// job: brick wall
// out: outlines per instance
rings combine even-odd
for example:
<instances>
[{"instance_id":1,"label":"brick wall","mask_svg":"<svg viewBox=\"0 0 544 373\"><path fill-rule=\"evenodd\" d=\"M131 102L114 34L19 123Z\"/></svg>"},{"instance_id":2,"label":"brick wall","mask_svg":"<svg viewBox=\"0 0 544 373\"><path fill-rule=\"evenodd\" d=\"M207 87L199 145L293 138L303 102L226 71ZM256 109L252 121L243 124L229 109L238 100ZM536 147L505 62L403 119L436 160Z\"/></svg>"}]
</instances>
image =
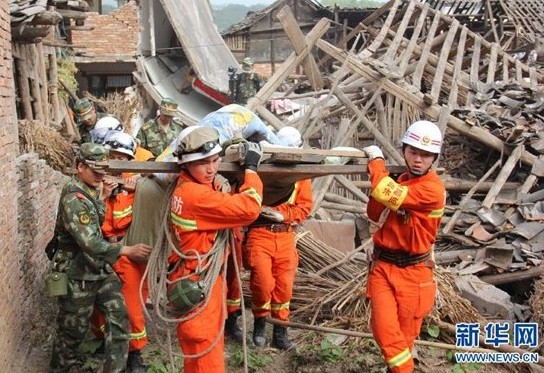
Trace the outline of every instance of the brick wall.
<instances>
[{"instance_id":1,"label":"brick wall","mask_svg":"<svg viewBox=\"0 0 544 373\"><path fill-rule=\"evenodd\" d=\"M10 280L14 283L12 299L13 313L10 329L18 333L14 338L18 347L17 356L11 363L11 371L30 371L21 367L25 365L31 350L33 356L37 350L42 352L54 333L56 313L56 299L45 297L44 290L43 275L49 262L44 253L44 248L52 237L60 192L68 177L52 169L34 153L20 155L15 161L17 174L17 180L18 236L16 265L10 267L11 271ZM49 360L47 355L44 360ZM46 368L40 365L41 369Z\"/></svg>"},{"instance_id":2,"label":"brick wall","mask_svg":"<svg viewBox=\"0 0 544 373\"><path fill-rule=\"evenodd\" d=\"M15 159L18 153L18 144L15 109L14 87L12 76L11 35L8 8L8 2L1 0L0 5L0 150L0 175L2 175L2 187L0 191L0 231L2 260L0 266L0 316L0 356L0 371L9 371L8 365L17 347L18 329L12 325L16 319L15 315L17 299L16 291L18 284L17 278L12 277L18 272L13 270L18 260L17 227L17 216L18 212L17 201L14 194L17 186L17 177Z\"/></svg>"},{"instance_id":3,"label":"brick wall","mask_svg":"<svg viewBox=\"0 0 544 373\"><path fill-rule=\"evenodd\" d=\"M138 6L135 1L131 1L107 15L101 15L95 12L90 12L85 20L85 26L91 26L95 29L87 31L72 31L72 42L77 46L85 46L85 48L74 48L75 53L81 53L85 55L105 55L136 56L139 34Z\"/></svg>"},{"instance_id":4,"label":"brick wall","mask_svg":"<svg viewBox=\"0 0 544 373\"><path fill-rule=\"evenodd\" d=\"M19 155L18 131L15 104L12 62L12 49L8 2L0 0L0 173L2 180L0 191L0 241L0 368L0 372L46 371L42 363L38 369L20 369L20 364L28 359L28 352L51 335L47 331L54 327L54 311L54 302L43 295L43 287L42 276L47 263L43 250L52 232L61 185L66 177L50 168L35 154Z\"/></svg>"}]
</instances>

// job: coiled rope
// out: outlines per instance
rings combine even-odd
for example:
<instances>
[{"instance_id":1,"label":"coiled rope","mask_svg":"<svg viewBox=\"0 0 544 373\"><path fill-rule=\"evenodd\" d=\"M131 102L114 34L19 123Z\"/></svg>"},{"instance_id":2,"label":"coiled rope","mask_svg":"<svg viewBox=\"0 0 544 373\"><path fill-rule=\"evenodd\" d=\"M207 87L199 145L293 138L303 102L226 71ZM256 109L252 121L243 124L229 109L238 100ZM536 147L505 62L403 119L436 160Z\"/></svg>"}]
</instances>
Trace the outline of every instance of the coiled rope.
<instances>
[{"instance_id":1,"label":"coiled rope","mask_svg":"<svg viewBox=\"0 0 544 373\"><path fill-rule=\"evenodd\" d=\"M149 298L153 305L154 312L163 323L170 324L176 324L188 321L199 315L209 303L211 291L220 274L223 276L223 283L222 294L226 294L226 255L228 246L234 247L234 238L231 229L219 230L213 245L209 252L201 255L195 248L180 250L176 237L171 233L170 205L171 197L177 185L175 181L168 186L165 198L168 202L164 204L161 215L163 220L159 223L157 239L149 258L140 286L140 302L145 305L142 293L144 281L148 280ZM168 305L167 289L177 282L195 276L199 276L199 281L202 287L204 296L202 303L198 305L196 309L184 315L174 317L170 316L175 313L175 309ZM196 260L197 268L189 274L172 281L167 277L187 260ZM224 332L224 323L221 323L221 328L213 342L205 350L195 354L180 354L184 359L189 358L195 359L203 356L210 352L218 343ZM171 346L171 329L166 327L169 357L173 372L175 368L173 353ZM173 268L168 264L168 258L172 252L177 254L180 258ZM222 304L222 321L226 318L226 304ZM245 370L247 373L247 351L244 355ZM236 268L236 274L241 287L241 281L238 268ZM146 316L150 318L147 308L143 307ZM244 350L246 349L244 340Z\"/></svg>"}]
</instances>

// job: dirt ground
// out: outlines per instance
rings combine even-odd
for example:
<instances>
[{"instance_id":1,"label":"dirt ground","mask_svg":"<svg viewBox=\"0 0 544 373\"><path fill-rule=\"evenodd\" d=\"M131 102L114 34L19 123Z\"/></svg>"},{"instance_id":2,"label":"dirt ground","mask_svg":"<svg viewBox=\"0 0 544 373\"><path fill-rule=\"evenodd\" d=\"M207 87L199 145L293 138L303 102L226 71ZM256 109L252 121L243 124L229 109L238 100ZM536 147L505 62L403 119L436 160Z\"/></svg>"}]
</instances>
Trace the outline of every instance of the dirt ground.
<instances>
[{"instance_id":1,"label":"dirt ground","mask_svg":"<svg viewBox=\"0 0 544 373\"><path fill-rule=\"evenodd\" d=\"M345 339L334 336L302 330L289 330L290 337L297 342L297 348L285 352L269 347L261 349L254 347L250 342L253 321L250 314L247 318L247 351L249 372L268 373L284 372L289 373L349 373L353 372L376 373L386 373L385 367L378 349L373 340L362 340L354 338ZM520 364L507 366L498 364L454 364L447 356L452 353L443 349L421 346L417 348L419 356L416 367L416 373L461 373L465 372L492 373L519 373L530 372L527 366ZM168 348L170 346L174 360L175 372L182 372L182 360L179 354L180 349L173 328L171 343L167 342L165 330L157 330L154 323L148 322L149 343L144 350L144 357L149 366L148 373L172 373ZM46 325L42 343L30 349L27 354L27 358L20 361L20 365L13 367L13 372L30 373L46 373L47 369L54 332L54 322ZM244 373L243 347L235 342L227 339L225 353L228 373ZM90 358L86 364L90 372L100 372L100 364L98 360ZM98 340L85 342L84 348L91 351L98 346ZM267 324L267 338L271 338L272 326ZM337 340L344 340L339 347L333 342Z\"/></svg>"}]
</instances>

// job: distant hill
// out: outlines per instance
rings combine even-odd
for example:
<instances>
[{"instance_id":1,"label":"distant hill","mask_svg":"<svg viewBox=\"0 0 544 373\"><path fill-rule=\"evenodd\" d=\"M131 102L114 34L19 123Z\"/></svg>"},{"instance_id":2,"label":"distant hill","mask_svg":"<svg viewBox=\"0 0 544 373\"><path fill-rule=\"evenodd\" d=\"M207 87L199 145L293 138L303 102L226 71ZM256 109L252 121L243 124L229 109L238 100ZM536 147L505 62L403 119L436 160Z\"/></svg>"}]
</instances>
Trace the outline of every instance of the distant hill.
<instances>
[{"instance_id":1,"label":"distant hill","mask_svg":"<svg viewBox=\"0 0 544 373\"><path fill-rule=\"evenodd\" d=\"M269 5L262 4L256 5L248 6L237 4L230 4L222 6L212 4L213 16L219 32L224 31L232 25L240 21L245 18L248 12L253 11L257 11L262 9ZM245 2L251 2L246 0L245 0Z\"/></svg>"},{"instance_id":2,"label":"distant hill","mask_svg":"<svg viewBox=\"0 0 544 373\"><path fill-rule=\"evenodd\" d=\"M252 6L262 4L265 6L269 5L276 0L210 0L212 7L222 7L231 4L236 4L241 5Z\"/></svg>"}]
</instances>

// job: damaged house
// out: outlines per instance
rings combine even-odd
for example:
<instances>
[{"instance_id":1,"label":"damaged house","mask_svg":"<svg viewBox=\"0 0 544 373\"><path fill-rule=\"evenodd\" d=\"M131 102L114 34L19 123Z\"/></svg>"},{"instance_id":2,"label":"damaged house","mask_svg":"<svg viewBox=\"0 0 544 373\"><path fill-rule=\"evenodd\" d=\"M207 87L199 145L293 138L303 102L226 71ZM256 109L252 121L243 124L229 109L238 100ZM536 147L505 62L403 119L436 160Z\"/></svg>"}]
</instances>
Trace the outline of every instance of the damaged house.
<instances>
[{"instance_id":1,"label":"damaged house","mask_svg":"<svg viewBox=\"0 0 544 373\"><path fill-rule=\"evenodd\" d=\"M188 123L194 123L201 117L223 105L228 89L228 68L243 54L275 60L272 76L248 105L273 127L294 126L300 130L304 138L327 149L339 146L358 147L374 143L383 149L393 174L404 168L398 140L411 122L423 118L436 121L446 135L445 151L436 164L448 190L447 208L435 247L439 287L444 299L428 321L445 333L457 322L485 322L485 317L537 322L542 331L542 298L536 297L517 307L518 299L494 286L539 278L544 271L542 186L544 143L544 77L534 60L519 58L520 50L537 51L543 16L538 12L543 2L535 0L529 8L518 1L486 1L483 7L472 1L434 1L392 0L351 27L341 27L341 38L329 16L320 16L321 9L312 1L286 1L291 7L273 7L225 38L226 44L214 27L208 3L197 0L139 1L141 27L136 54L129 50L119 62L135 64L131 78L153 103L169 96L179 103L179 116ZM17 265L1 268L4 324L1 361L5 371L16 371L30 354L45 362L48 354L36 348L49 320L32 317L33 304L50 304L38 290L46 263L42 251L52 233L53 216L63 175L49 168L36 154L48 146L19 150L27 129L67 127L62 103L55 104L55 41L43 42L41 35L24 42L16 40L25 33L24 29L10 38L0 34L5 56L1 71L5 84L0 101L3 119L0 136L5 152L0 168L6 176L6 193L0 196L0 204L6 211L1 231L6 239L4 257ZM342 222L348 229L330 231L354 238L341 252L332 240L325 243L303 227L298 238L301 261L293 298L293 319L311 324L367 332L368 316L363 290L366 283L365 251L371 246L369 222L365 214L370 186L364 157L342 167L351 172L325 174L314 180L314 218L322 224ZM321 159L300 166L309 154L295 154L281 175L306 169L311 177L326 168ZM268 102L273 98L299 101L304 109L283 115L271 112ZM281 88L291 74L305 77L311 90L300 95ZM77 63L88 64L89 89L101 61L89 54ZM283 33L285 44L275 43L264 35L273 29ZM0 21L9 29L6 14L19 15L3 6ZM105 92L116 88L105 79L100 87ZM277 171L280 166L265 164L264 170ZM81 47L78 59L90 52ZM128 76L128 69L112 75ZM253 34L263 38L243 39ZM237 47L233 54L226 45ZM21 371L35 371L27 365Z\"/></svg>"}]
</instances>

